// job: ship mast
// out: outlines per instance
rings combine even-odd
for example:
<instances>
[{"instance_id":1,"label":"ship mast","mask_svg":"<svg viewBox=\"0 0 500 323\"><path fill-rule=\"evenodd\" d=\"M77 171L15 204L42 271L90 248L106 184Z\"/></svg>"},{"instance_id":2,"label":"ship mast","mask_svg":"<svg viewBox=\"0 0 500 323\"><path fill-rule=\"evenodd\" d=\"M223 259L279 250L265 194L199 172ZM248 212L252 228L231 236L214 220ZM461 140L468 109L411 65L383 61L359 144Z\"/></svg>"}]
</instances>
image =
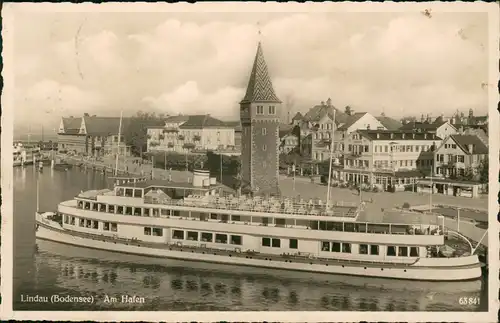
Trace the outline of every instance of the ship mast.
<instances>
[{"instance_id":1,"label":"ship mast","mask_svg":"<svg viewBox=\"0 0 500 323\"><path fill-rule=\"evenodd\" d=\"M330 199L331 179L332 166L334 149L334 139L336 120L336 110L334 107L333 112L333 121L331 139L330 151L329 168L328 175L328 179L327 184L328 182L327 193L326 207L328 210Z\"/></svg>"},{"instance_id":2,"label":"ship mast","mask_svg":"<svg viewBox=\"0 0 500 323\"><path fill-rule=\"evenodd\" d=\"M123 111L121 111L120 118L118 136L117 151L115 165L115 176L119 175L118 174L118 169L119 157L120 149L121 135L122 121L123 115Z\"/></svg>"},{"instance_id":3,"label":"ship mast","mask_svg":"<svg viewBox=\"0 0 500 323\"><path fill-rule=\"evenodd\" d=\"M36 212L38 213L40 208L39 205L39 177L38 172L35 172L36 182Z\"/></svg>"}]
</instances>

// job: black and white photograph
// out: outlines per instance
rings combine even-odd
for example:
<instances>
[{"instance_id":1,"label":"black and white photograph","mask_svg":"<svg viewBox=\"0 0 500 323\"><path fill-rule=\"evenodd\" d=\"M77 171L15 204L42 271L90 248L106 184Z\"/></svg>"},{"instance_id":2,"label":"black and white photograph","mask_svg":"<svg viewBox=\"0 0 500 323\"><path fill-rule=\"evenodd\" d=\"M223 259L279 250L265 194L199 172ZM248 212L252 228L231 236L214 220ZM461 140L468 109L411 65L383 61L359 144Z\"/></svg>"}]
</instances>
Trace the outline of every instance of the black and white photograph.
<instances>
[{"instance_id":1,"label":"black and white photograph","mask_svg":"<svg viewBox=\"0 0 500 323\"><path fill-rule=\"evenodd\" d=\"M498 104L499 8L495 3L348 3L329 4L270 3L116 4L10 4L4 6L3 47L5 89L2 95L2 189L4 193L1 230L2 318L30 319L172 321L266 320L312 322L358 320L409 321L418 316L427 321L495 321L498 309L498 201L499 127Z\"/></svg>"}]
</instances>

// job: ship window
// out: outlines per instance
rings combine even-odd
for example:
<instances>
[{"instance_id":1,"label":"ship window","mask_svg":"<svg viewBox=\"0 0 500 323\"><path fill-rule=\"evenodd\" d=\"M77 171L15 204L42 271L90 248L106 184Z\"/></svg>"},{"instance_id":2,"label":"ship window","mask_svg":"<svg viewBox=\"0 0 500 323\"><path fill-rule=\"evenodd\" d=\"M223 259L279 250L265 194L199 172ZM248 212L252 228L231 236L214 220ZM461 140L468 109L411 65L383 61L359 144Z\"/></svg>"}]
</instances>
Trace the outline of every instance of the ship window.
<instances>
[{"instance_id":1,"label":"ship window","mask_svg":"<svg viewBox=\"0 0 500 323\"><path fill-rule=\"evenodd\" d=\"M109 205L109 209L108 207L109 213L114 213L115 211L115 206L113 205Z\"/></svg>"},{"instance_id":2,"label":"ship window","mask_svg":"<svg viewBox=\"0 0 500 323\"><path fill-rule=\"evenodd\" d=\"M153 236L163 236L163 229L161 228L153 228L152 230Z\"/></svg>"},{"instance_id":3,"label":"ship window","mask_svg":"<svg viewBox=\"0 0 500 323\"><path fill-rule=\"evenodd\" d=\"M92 228L94 229L98 229L99 227L99 221L93 221L93 225Z\"/></svg>"},{"instance_id":4,"label":"ship window","mask_svg":"<svg viewBox=\"0 0 500 323\"><path fill-rule=\"evenodd\" d=\"M77 207L81 209L82 207L83 209L83 202L79 201L78 202Z\"/></svg>"},{"instance_id":5,"label":"ship window","mask_svg":"<svg viewBox=\"0 0 500 323\"><path fill-rule=\"evenodd\" d=\"M289 248L292 249L298 249L298 240L296 239L290 239L289 242Z\"/></svg>"},{"instance_id":6,"label":"ship window","mask_svg":"<svg viewBox=\"0 0 500 323\"><path fill-rule=\"evenodd\" d=\"M176 210L172 210L171 212L172 216L178 216L176 217L180 216L180 211Z\"/></svg>"},{"instance_id":7,"label":"ship window","mask_svg":"<svg viewBox=\"0 0 500 323\"><path fill-rule=\"evenodd\" d=\"M368 245L364 244L360 244L359 247L359 254L368 254Z\"/></svg>"},{"instance_id":8,"label":"ship window","mask_svg":"<svg viewBox=\"0 0 500 323\"><path fill-rule=\"evenodd\" d=\"M279 248L280 248L280 239L272 239L272 247Z\"/></svg>"},{"instance_id":9,"label":"ship window","mask_svg":"<svg viewBox=\"0 0 500 323\"><path fill-rule=\"evenodd\" d=\"M241 217L238 215L233 215L231 216L232 220L233 221L241 221Z\"/></svg>"},{"instance_id":10,"label":"ship window","mask_svg":"<svg viewBox=\"0 0 500 323\"><path fill-rule=\"evenodd\" d=\"M132 207L126 207L125 210L125 215L132 215Z\"/></svg>"},{"instance_id":11,"label":"ship window","mask_svg":"<svg viewBox=\"0 0 500 323\"><path fill-rule=\"evenodd\" d=\"M284 227L286 222L287 221L283 218L275 218L275 226L280 227Z\"/></svg>"},{"instance_id":12,"label":"ship window","mask_svg":"<svg viewBox=\"0 0 500 323\"><path fill-rule=\"evenodd\" d=\"M172 233L172 238L175 239L182 239L180 240L184 239L184 231L178 230L173 230Z\"/></svg>"},{"instance_id":13,"label":"ship window","mask_svg":"<svg viewBox=\"0 0 500 323\"><path fill-rule=\"evenodd\" d=\"M330 251L330 242L323 241L321 244L321 250L324 251Z\"/></svg>"},{"instance_id":14,"label":"ship window","mask_svg":"<svg viewBox=\"0 0 500 323\"><path fill-rule=\"evenodd\" d=\"M115 223L111 223L111 231L116 232L117 232L117 224Z\"/></svg>"},{"instance_id":15,"label":"ship window","mask_svg":"<svg viewBox=\"0 0 500 323\"><path fill-rule=\"evenodd\" d=\"M342 252L345 253L351 253L351 244L349 243L342 243Z\"/></svg>"},{"instance_id":16,"label":"ship window","mask_svg":"<svg viewBox=\"0 0 500 323\"><path fill-rule=\"evenodd\" d=\"M213 240L213 234L211 233L202 232L201 236L201 240L204 242L212 242Z\"/></svg>"},{"instance_id":17,"label":"ship window","mask_svg":"<svg viewBox=\"0 0 500 323\"><path fill-rule=\"evenodd\" d=\"M418 248L416 247L410 247L410 257L418 257L419 255Z\"/></svg>"},{"instance_id":18,"label":"ship window","mask_svg":"<svg viewBox=\"0 0 500 323\"><path fill-rule=\"evenodd\" d=\"M271 239L269 238L262 238L262 246L270 247L271 245Z\"/></svg>"},{"instance_id":19,"label":"ship window","mask_svg":"<svg viewBox=\"0 0 500 323\"><path fill-rule=\"evenodd\" d=\"M141 216L142 208L134 208L133 213L134 216Z\"/></svg>"},{"instance_id":20,"label":"ship window","mask_svg":"<svg viewBox=\"0 0 500 323\"><path fill-rule=\"evenodd\" d=\"M226 234L216 234L215 237L215 242L218 243L224 243L224 244L228 242L228 239Z\"/></svg>"},{"instance_id":21,"label":"ship window","mask_svg":"<svg viewBox=\"0 0 500 323\"><path fill-rule=\"evenodd\" d=\"M226 214L222 214L220 215L221 219L221 222L226 223L228 222L229 217L230 216Z\"/></svg>"},{"instance_id":22,"label":"ship window","mask_svg":"<svg viewBox=\"0 0 500 323\"><path fill-rule=\"evenodd\" d=\"M341 250L341 243L335 242L332 243L332 247L331 251L334 252L340 252Z\"/></svg>"},{"instance_id":23,"label":"ship window","mask_svg":"<svg viewBox=\"0 0 500 323\"><path fill-rule=\"evenodd\" d=\"M90 228L92 224L92 220L86 220L86 228Z\"/></svg>"},{"instance_id":24,"label":"ship window","mask_svg":"<svg viewBox=\"0 0 500 323\"><path fill-rule=\"evenodd\" d=\"M398 256L403 257L407 257L408 255L408 248L406 247L398 247Z\"/></svg>"},{"instance_id":25,"label":"ship window","mask_svg":"<svg viewBox=\"0 0 500 323\"><path fill-rule=\"evenodd\" d=\"M106 210L106 205L104 204L99 204L99 212L105 212Z\"/></svg>"},{"instance_id":26,"label":"ship window","mask_svg":"<svg viewBox=\"0 0 500 323\"><path fill-rule=\"evenodd\" d=\"M152 216L154 217L158 217L159 213L159 210L157 209L152 209Z\"/></svg>"},{"instance_id":27,"label":"ship window","mask_svg":"<svg viewBox=\"0 0 500 323\"><path fill-rule=\"evenodd\" d=\"M214 213L210 213L210 219L215 220L219 219L218 218L218 214Z\"/></svg>"},{"instance_id":28,"label":"ship window","mask_svg":"<svg viewBox=\"0 0 500 323\"><path fill-rule=\"evenodd\" d=\"M373 255L379 255L379 246L377 245L370 245L370 254Z\"/></svg>"},{"instance_id":29,"label":"ship window","mask_svg":"<svg viewBox=\"0 0 500 323\"><path fill-rule=\"evenodd\" d=\"M344 226L344 231L347 232L355 232L355 227L354 223L345 223Z\"/></svg>"},{"instance_id":30,"label":"ship window","mask_svg":"<svg viewBox=\"0 0 500 323\"><path fill-rule=\"evenodd\" d=\"M98 209L98 203L92 203L92 209L93 211L97 211Z\"/></svg>"},{"instance_id":31,"label":"ship window","mask_svg":"<svg viewBox=\"0 0 500 323\"><path fill-rule=\"evenodd\" d=\"M188 231L187 234L187 240L198 241L198 232L192 231Z\"/></svg>"},{"instance_id":32,"label":"ship window","mask_svg":"<svg viewBox=\"0 0 500 323\"><path fill-rule=\"evenodd\" d=\"M64 217L64 223L68 224L69 222L69 216L65 214Z\"/></svg>"},{"instance_id":33,"label":"ship window","mask_svg":"<svg viewBox=\"0 0 500 323\"><path fill-rule=\"evenodd\" d=\"M396 247L392 246L387 246L387 256L396 256Z\"/></svg>"},{"instance_id":34,"label":"ship window","mask_svg":"<svg viewBox=\"0 0 500 323\"><path fill-rule=\"evenodd\" d=\"M75 220L76 218L75 217L71 217L71 225L75 225Z\"/></svg>"},{"instance_id":35,"label":"ship window","mask_svg":"<svg viewBox=\"0 0 500 323\"><path fill-rule=\"evenodd\" d=\"M142 196L142 189L135 189L134 192L134 197L139 198L143 197Z\"/></svg>"},{"instance_id":36,"label":"ship window","mask_svg":"<svg viewBox=\"0 0 500 323\"><path fill-rule=\"evenodd\" d=\"M170 210L166 209L161 209L161 215L164 216L169 216L170 214Z\"/></svg>"},{"instance_id":37,"label":"ship window","mask_svg":"<svg viewBox=\"0 0 500 323\"><path fill-rule=\"evenodd\" d=\"M117 213L119 214L123 214L123 207L122 206L118 206L117 209Z\"/></svg>"},{"instance_id":38,"label":"ship window","mask_svg":"<svg viewBox=\"0 0 500 323\"><path fill-rule=\"evenodd\" d=\"M263 225L266 226L267 226L269 222L269 218L267 217L262 217L261 220Z\"/></svg>"},{"instance_id":39,"label":"ship window","mask_svg":"<svg viewBox=\"0 0 500 323\"><path fill-rule=\"evenodd\" d=\"M144 230L144 235L151 235L151 228L149 227L145 227Z\"/></svg>"},{"instance_id":40,"label":"ship window","mask_svg":"<svg viewBox=\"0 0 500 323\"><path fill-rule=\"evenodd\" d=\"M109 231L110 229L110 223L108 222L104 222L103 225L103 230L105 231Z\"/></svg>"},{"instance_id":41,"label":"ship window","mask_svg":"<svg viewBox=\"0 0 500 323\"><path fill-rule=\"evenodd\" d=\"M144 208L144 216L150 216L150 209L148 208Z\"/></svg>"},{"instance_id":42,"label":"ship window","mask_svg":"<svg viewBox=\"0 0 500 323\"><path fill-rule=\"evenodd\" d=\"M231 235L231 244L236 245L242 245L242 236L236 235Z\"/></svg>"}]
</instances>

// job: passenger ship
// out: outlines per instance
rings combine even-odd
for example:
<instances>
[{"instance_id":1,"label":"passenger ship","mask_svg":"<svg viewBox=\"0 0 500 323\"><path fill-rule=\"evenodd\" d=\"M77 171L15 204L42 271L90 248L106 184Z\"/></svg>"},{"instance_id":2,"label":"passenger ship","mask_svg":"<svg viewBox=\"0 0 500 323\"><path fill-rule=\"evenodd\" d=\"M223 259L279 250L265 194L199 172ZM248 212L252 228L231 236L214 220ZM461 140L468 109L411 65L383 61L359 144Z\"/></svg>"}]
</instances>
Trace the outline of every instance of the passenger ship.
<instances>
[{"instance_id":1,"label":"passenger ship","mask_svg":"<svg viewBox=\"0 0 500 323\"><path fill-rule=\"evenodd\" d=\"M359 213L363 210L364 204L325 203L320 200L295 200L290 198L235 196L227 193L207 171L196 170L188 182L177 182L139 178L118 178L113 189L85 191L73 199L59 203L57 212L36 212L36 239L48 240L77 246L164 259L177 259L224 264L325 273L416 280L441 281L454 281L478 279L482 275L480 263L469 241L463 236L444 227L444 218L433 224L371 223L357 221ZM471 251L455 250L446 244L451 234L456 247L457 236Z\"/></svg>"}]
</instances>

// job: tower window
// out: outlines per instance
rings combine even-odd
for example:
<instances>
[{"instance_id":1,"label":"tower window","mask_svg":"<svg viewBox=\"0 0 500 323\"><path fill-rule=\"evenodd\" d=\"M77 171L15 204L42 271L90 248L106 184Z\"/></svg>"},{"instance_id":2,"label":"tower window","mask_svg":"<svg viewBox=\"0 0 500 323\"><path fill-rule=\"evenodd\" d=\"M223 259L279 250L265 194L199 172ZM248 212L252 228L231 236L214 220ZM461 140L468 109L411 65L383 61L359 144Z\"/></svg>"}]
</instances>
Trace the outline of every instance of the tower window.
<instances>
[{"instance_id":1,"label":"tower window","mask_svg":"<svg viewBox=\"0 0 500 323\"><path fill-rule=\"evenodd\" d=\"M276 113L276 111L275 106L269 106L269 114L271 115L275 115Z\"/></svg>"},{"instance_id":2,"label":"tower window","mask_svg":"<svg viewBox=\"0 0 500 323\"><path fill-rule=\"evenodd\" d=\"M267 128L262 128L262 135L266 135L267 133Z\"/></svg>"},{"instance_id":3,"label":"tower window","mask_svg":"<svg viewBox=\"0 0 500 323\"><path fill-rule=\"evenodd\" d=\"M264 152L265 151L267 150L267 146L265 143L262 148Z\"/></svg>"},{"instance_id":4,"label":"tower window","mask_svg":"<svg viewBox=\"0 0 500 323\"><path fill-rule=\"evenodd\" d=\"M257 106L256 114L260 115L264 114L264 107L262 106Z\"/></svg>"}]
</instances>

